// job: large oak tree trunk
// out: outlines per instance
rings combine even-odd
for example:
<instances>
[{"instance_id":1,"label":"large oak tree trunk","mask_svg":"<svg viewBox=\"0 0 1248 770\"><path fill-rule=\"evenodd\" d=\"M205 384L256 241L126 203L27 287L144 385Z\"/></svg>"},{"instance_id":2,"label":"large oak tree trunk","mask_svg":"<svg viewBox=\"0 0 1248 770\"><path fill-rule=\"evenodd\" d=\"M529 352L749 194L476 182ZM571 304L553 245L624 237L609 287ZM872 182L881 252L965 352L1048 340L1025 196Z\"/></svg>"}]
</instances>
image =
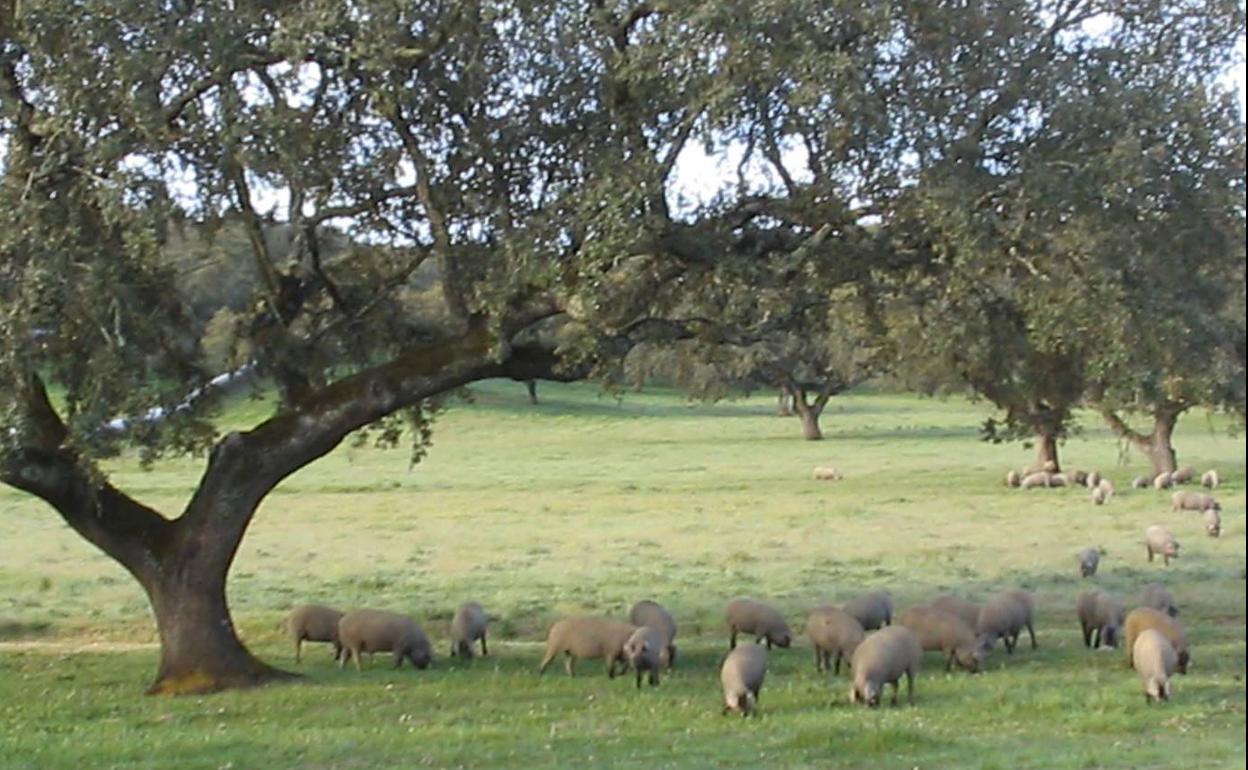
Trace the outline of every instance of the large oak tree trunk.
<instances>
[{"instance_id":1,"label":"large oak tree trunk","mask_svg":"<svg viewBox=\"0 0 1248 770\"><path fill-rule=\"evenodd\" d=\"M811 394L805 387L794 384L785 385L784 391L788 394L794 410L798 416L801 424L803 436L806 440L821 440L823 436L819 423L820 416L831 396L832 387L830 383L823 385L820 391L816 393L813 400L809 399Z\"/></svg>"},{"instance_id":2,"label":"large oak tree trunk","mask_svg":"<svg viewBox=\"0 0 1248 770\"><path fill-rule=\"evenodd\" d=\"M1058 453L1058 440L1056 431L1043 427L1038 432L1036 467L1054 472L1060 472L1060 465Z\"/></svg>"},{"instance_id":3,"label":"large oak tree trunk","mask_svg":"<svg viewBox=\"0 0 1248 770\"><path fill-rule=\"evenodd\" d=\"M229 434L216 444L197 489L183 514L173 520L125 495L90 470L66 440L69 433L52 406L39 376L29 375L23 393L26 410L20 447L0 454L0 481L39 497L51 505L74 530L129 571L148 593L161 639L161 660L149 694L201 693L253 686L294 676L257 661L239 638L226 605L226 578L242 538L261 500L284 478L334 449L346 435L396 410L479 379L504 375L516 379L571 379L583 376L583 369L555 369L557 358L549 350L516 346L504 362L489 352L492 341L483 324L470 327L462 337L414 350L389 362L349 376L310 394L298 407L283 411L249 431Z\"/></svg>"},{"instance_id":4,"label":"large oak tree trunk","mask_svg":"<svg viewBox=\"0 0 1248 770\"><path fill-rule=\"evenodd\" d=\"M1178 418L1178 413L1170 410L1160 410L1154 414L1154 427L1152 433L1142 442L1136 444L1137 448L1149 459L1155 476L1164 473L1173 473L1177 468L1177 455L1172 443L1173 431Z\"/></svg>"},{"instance_id":5,"label":"large oak tree trunk","mask_svg":"<svg viewBox=\"0 0 1248 770\"><path fill-rule=\"evenodd\" d=\"M1155 407L1152 413L1153 421L1153 430L1147 434L1134 430L1112 410L1105 408L1101 410L1104 418L1116 435L1129 442L1149 460L1154 475L1177 470L1177 455L1172 443L1173 432L1179 417L1187 408L1186 404L1167 402Z\"/></svg>"},{"instance_id":6,"label":"large oak tree trunk","mask_svg":"<svg viewBox=\"0 0 1248 770\"><path fill-rule=\"evenodd\" d=\"M298 675L276 669L256 659L239 639L228 609L225 596L225 575L191 566L192 559L180 556L166 566L166 578L147 587L161 640L161 658L156 678L148 690L148 694L192 694L256 686L270 681L293 678Z\"/></svg>"},{"instance_id":7,"label":"large oak tree trunk","mask_svg":"<svg viewBox=\"0 0 1248 770\"><path fill-rule=\"evenodd\" d=\"M1169 426L1157 425L1154 432L1154 440L1146 452L1152 466L1155 475L1165 472L1173 473L1177 468L1177 455L1170 438L1172 434L1174 422L1178 421L1176 417L1171 419Z\"/></svg>"},{"instance_id":8,"label":"large oak tree trunk","mask_svg":"<svg viewBox=\"0 0 1248 770\"><path fill-rule=\"evenodd\" d=\"M230 507L245 483L238 473L249 466L259 472L263 466L246 453L221 461L219 453L209 467L220 473L209 473L199 487L186 514L172 521L85 472L71 451L61 447L51 450L33 447L10 454L0 469L0 479L48 500L72 528L131 573L149 596L162 645L159 672L148 692L156 694L202 693L249 686L291 676L257 661L239 639L226 605L225 578L255 507L250 499Z\"/></svg>"},{"instance_id":9,"label":"large oak tree trunk","mask_svg":"<svg viewBox=\"0 0 1248 770\"><path fill-rule=\"evenodd\" d=\"M821 440L823 435L818 422L820 416L819 412L812 409L805 409L798 407L798 413L801 424L803 436L806 440Z\"/></svg>"}]
</instances>

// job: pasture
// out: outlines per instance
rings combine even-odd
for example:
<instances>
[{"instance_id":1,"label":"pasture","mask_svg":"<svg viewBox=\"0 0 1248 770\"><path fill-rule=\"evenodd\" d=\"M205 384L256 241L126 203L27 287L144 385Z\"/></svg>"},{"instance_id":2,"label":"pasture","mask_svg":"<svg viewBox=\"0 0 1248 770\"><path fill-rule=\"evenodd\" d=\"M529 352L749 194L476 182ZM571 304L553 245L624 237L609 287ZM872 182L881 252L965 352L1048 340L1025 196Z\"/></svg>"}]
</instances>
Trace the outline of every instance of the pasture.
<instances>
[{"instance_id":1,"label":"pasture","mask_svg":"<svg viewBox=\"0 0 1248 770\"><path fill-rule=\"evenodd\" d=\"M432 636L438 656L429 671L390 670L381 654L363 674L334 667L323 644L305 646L304 683L206 697L144 698L158 656L148 606L137 582L69 530L46 504L2 486L0 495L0 768L754 767L1241 768L1245 760L1245 448L1219 418L1184 415L1174 439L1182 463L1221 471L1224 530L1220 540L1205 537L1198 514L1169 512L1169 493L1128 488L1147 463L1121 448L1093 414L1063 447L1063 465L1103 471L1119 491L1106 507L1093 507L1084 489L1013 490L1000 483L1006 469L1030 462L1032 450L977 440L987 405L867 391L835 398L822 419L827 441L802 442L796 418L777 418L771 394L711 405L691 403L674 391L654 390L616 400L587 385L541 385L542 404L531 406L520 383L490 381L438 418L431 455L409 472L406 451L345 446L287 480L262 505L231 572L230 600L242 637L264 660L294 669L292 649L276 625L290 605L307 601L391 609L413 614ZM1011 584L1037 592L1039 648L1007 656L998 644L983 675L946 674L936 653L926 656L912 706L850 707L847 678L817 675L808 643L772 653L758 720L721 716L717 666L727 645L721 607L742 593L772 600L799 633L808 609L873 587L890 590L900 608L947 589L979 600ZM1174 701L1150 707L1121 653L1084 649L1073 609L1076 594L1091 583L1131 600L1150 579L1174 590L1192 643L1192 674L1176 678ZM641 597L663 602L680 622L678 668L656 688L635 689L631 676L609 681L596 661L581 662L574 680L555 665L541 679L534 673L549 622L573 613L623 615ZM108 466L116 485L168 514L180 510L202 470L202 460L169 460L146 472L126 457ZM468 663L447 659L446 626L457 603L479 600L492 614L490 657ZM1182 543L1181 557L1168 568L1145 562L1142 532L1148 524L1166 524ZM1074 553L1088 545L1106 548L1097 577L1078 579ZM224 416L226 424L251 425L266 405L245 400ZM841 482L813 482L810 469L826 462L845 472Z\"/></svg>"}]
</instances>

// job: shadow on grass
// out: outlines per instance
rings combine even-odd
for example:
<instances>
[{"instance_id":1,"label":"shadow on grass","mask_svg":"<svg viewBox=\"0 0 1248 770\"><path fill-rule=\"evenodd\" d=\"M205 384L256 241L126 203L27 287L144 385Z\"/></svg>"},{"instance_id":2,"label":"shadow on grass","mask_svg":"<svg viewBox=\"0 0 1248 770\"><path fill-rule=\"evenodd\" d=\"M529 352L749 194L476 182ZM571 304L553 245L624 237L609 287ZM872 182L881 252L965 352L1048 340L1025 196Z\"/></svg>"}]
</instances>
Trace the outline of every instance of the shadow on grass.
<instances>
[{"instance_id":1,"label":"shadow on grass","mask_svg":"<svg viewBox=\"0 0 1248 770\"><path fill-rule=\"evenodd\" d=\"M25 622L0 619L0 640L8 640L36 638L50 635L52 631L52 623L44 621Z\"/></svg>"}]
</instances>

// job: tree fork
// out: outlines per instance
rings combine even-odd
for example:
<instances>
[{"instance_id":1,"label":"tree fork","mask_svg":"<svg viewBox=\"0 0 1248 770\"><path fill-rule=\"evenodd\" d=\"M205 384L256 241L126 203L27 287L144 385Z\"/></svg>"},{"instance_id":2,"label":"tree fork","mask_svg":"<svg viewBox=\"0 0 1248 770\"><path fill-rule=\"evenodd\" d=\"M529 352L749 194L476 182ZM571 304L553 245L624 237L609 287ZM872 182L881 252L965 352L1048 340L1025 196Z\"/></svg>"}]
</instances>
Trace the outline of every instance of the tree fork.
<instances>
[{"instance_id":1,"label":"tree fork","mask_svg":"<svg viewBox=\"0 0 1248 770\"><path fill-rule=\"evenodd\" d=\"M170 521L106 484L92 483L66 451L51 453L28 448L7 454L0 479L48 502L72 528L131 573L147 593L161 641L161 662L149 694L203 693L255 685L292 676L256 660L239 639L227 609L224 586L229 566L244 529L237 527L237 537L223 536L232 523L226 517L193 528L184 520Z\"/></svg>"},{"instance_id":2,"label":"tree fork","mask_svg":"<svg viewBox=\"0 0 1248 770\"><path fill-rule=\"evenodd\" d=\"M183 516L175 522L176 537L167 549L156 578L142 582L152 604L161 640L161 662L148 694L190 694L251 687L298 677L257 660L238 637L226 602L225 583L237 550L261 500L281 479L334 449L348 433L400 407L476 379L500 373L501 365L488 356L489 344L479 328L459 339L431 347L328 386L306 402L305 408L276 416L249 432L229 434L218 443L197 489Z\"/></svg>"},{"instance_id":3,"label":"tree fork","mask_svg":"<svg viewBox=\"0 0 1248 770\"><path fill-rule=\"evenodd\" d=\"M808 398L809 392L806 388L799 385L789 384L784 386L783 392L788 393L794 410L798 416L801 423L804 438L811 441L822 440L823 436L819 423L819 419L833 392L832 382L823 383L819 392L812 402Z\"/></svg>"},{"instance_id":4,"label":"tree fork","mask_svg":"<svg viewBox=\"0 0 1248 770\"><path fill-rule=\"evenodd\" d=\"M1172 444L1173 431L1179 417L1188 407L1184 404L1170 402L1157 406L1151 413L1154 422L1152 432L1145 434L1133 429L1112 409L1103 407L1099 410L1113 432L1120 438L1131 443L1139 451L1148 458L1155 475L1176 470L1177 466L1177 455Z\"/></svg>"},{"instance_id":5,"label":"tree fork","mask_svg":"<svg viewBox=\"0 0 1248 770\"><path fill-rule=\"evenodd\" d=\"M319 389L297 409L278 414L247 432L227 434L214 448L199 484L181 517L171 520L125 495L85 469L75 451L64 445L69 432L49 402L41 380L32 375L24 385L26 418L23 446L0 455L0 481L44 499L77 532L129 571L147 593L161 641L160 664L148 694L177 695L245 688L298 677L259 661L240 640L228 608L225 588L230 567L259 503L283 478L331 451L351 432L401 408L467 383L490 377L563 380L583 378L589 363L563 368L554 352L536 345L498 347L499 340L480 319L458 337L417 350Z\"/></svg>"}]
</instances>

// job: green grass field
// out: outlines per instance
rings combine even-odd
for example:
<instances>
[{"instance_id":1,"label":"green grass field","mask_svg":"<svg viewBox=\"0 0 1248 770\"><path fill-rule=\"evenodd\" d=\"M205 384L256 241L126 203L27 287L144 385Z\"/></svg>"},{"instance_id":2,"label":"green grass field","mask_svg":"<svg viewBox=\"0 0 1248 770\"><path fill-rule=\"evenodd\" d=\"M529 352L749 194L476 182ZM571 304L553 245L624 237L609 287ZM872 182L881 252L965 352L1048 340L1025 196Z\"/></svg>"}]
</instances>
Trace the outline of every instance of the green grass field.
<instances>
[{"instance_id":1,"label":"green grass field","mask_svg":"<svg viewBox=\"0 0 1248 770\"><path fill-rule=\"evenodd\" d=\"M206 697L152 698L141 694L156 670L155 630L142 591L125 572L72 533L47 506L6 487L0 495L0 768L758 767L1011 768L1233 768L1245 764L1245 448L1220 419L1189 413L1175 435L1181 461L1222 473L1223 537L1207 538L1196 515L1169 512L1169 493L1129 490L1130 478L1146 469L1089 414L1083 433L1063 446L1065 465L1105 471L1120 493L1101 509L1081 490L1011 491L1000 484L1005 470L1031 461L1030 449L978 442L975 428L990 412L981 404L862 392L833 400L823 421L827 441L803 442L795 418L777 418L770 396L703 406L667 390L628 395L621 403L589 386L542 385L543 404L531 407L521 384L492 381L439 418L430 457L409 472L406 452L345 447L284 482L258 512L231 574L230 597L242 638L266 660L293 668L293 650L275 627L290 605L309 601L400 610L420 619L440 653L430 671L390 670L381 656L363 674L335 668L324 646L305 647L304 683ZM979 599L1012 584L1037 592L1039 649L1006 656L999 645L984 675L946 675L936 653L926 658L915 705L868 710L847 704L848 679L817 675L806 641L772 654L758 720L721 717L717 666L727 645L721 606L736 594L768 598L800 629L807 609L872 588L888 588L901 608L947 589ZM1120 652L1087 651L1072 610L1076 593L1092 583L1130 599L1149 580L1163 580L1177 595L1192 644L1192 674L1177 679L1172 703L1149 707ZM657 688L635 689L631 678L608 680L596 662L583 662L572 680L558 667L536 676L546 626L572 612L624 616L632 602L648 596L665 604L679 621L680 667ZM116 485L168 513L180 510L202 470L201 460L172 461L145 473L131 459L109 466ZM446 628L455 605L470 598L482 602L494 617L490 657L467 664L446 657ZM1182 557L1168 568L1145 562L1141 531L1154 522L1170 526L1182 544ZM1078 580L1074 553L1097 544L1108 552L1094 581ZM246 426L265 410L263 403L244 402L225 421ZM836 484L810 480L816 464L835 464L847 477Z\"/></svg>"}]
</instances>

